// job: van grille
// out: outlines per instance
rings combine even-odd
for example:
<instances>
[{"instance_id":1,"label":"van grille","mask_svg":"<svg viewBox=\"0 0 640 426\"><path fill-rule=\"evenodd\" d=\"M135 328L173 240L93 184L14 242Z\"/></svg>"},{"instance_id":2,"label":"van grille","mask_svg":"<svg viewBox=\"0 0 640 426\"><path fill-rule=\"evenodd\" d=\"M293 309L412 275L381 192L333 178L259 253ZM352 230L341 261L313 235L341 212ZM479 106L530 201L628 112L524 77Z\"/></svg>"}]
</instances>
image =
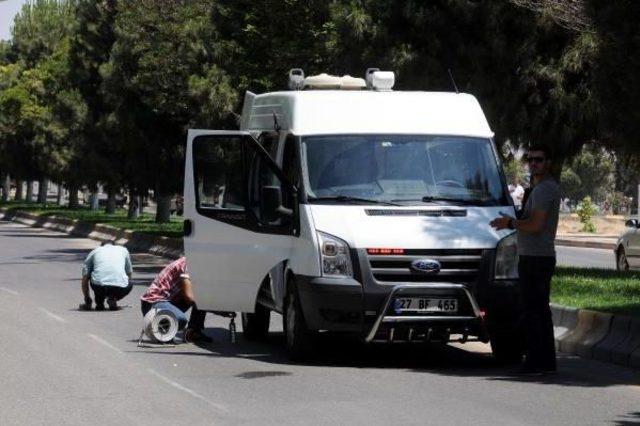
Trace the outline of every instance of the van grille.
<instances>
[{"instance_id":1,"label":"van grille","mask_svg":"<svg viewBox=\"0 0 640 426\"><path fill-rule=\"evenodd\" d=\"M403 255L375 255L367 254L369 265L375 279L380 282L439 282L472 283L477 281L483 252L481 249L447 249L445 250L405 250ZM412 271L410 267L411 263L418 259L431 259L439 261L442 267L438 274L430 275Z\"/></svg>"}]
</instances>

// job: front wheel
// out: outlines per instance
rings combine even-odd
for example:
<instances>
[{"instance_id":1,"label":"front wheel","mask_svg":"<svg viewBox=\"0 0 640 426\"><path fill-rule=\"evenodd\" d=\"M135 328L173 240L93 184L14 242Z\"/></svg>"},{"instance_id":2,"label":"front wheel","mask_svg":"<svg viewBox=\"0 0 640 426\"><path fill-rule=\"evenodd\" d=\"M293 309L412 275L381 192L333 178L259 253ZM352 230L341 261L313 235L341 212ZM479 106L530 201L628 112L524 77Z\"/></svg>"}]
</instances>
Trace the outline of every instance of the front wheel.
<instances>
[{"instance_id":1,"label":"front wheel","mask_svg":"<svg viewBox=\"0 0 640 426\"><path fill-rule=\"evenodd\" d=\"M285 302L284 323L284 328L286 341L286 345L289 356L292 360L301 360L307 358L312 351L313 339L312 333L307 327L294 280L287 285L287 293Z\"/></svg>"},{"instance_id":2,"label":"front wheel","mask_svg":"<svg viewBox=\"0 0 640 426\"><path fill-rule=\"evenodd\" d=\"M620 247L617 254L617 261L616 263L618 272L619 271L627 271L629 270L629 266L628 262L624 248Z\"/></svg>"}]
</instances>

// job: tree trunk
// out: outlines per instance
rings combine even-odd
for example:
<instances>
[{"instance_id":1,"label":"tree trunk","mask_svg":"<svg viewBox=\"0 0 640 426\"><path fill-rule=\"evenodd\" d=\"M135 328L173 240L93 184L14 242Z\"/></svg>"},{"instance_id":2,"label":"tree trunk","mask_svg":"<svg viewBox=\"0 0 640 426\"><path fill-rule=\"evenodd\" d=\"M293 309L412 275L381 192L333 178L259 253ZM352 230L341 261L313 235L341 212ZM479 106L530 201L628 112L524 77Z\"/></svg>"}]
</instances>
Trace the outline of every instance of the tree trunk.
<instances>
[{"instance_id":1,"label":"tree trunk","mask_svg":"<svg viewBox=\"0 0 640 426\"><path fill-rule=\"evenodd\" d=\"M128 209L127 218L130 220L134 220L138 218L139 217L138 204L138 197L136 197L134 193L131 189L129 192L129 198Z\"/></svg>"},{"instance_id":2,"label":"tree trunk","mask_svg":"<svg viewBox=\"0 0 640 426\"><path fill-rule=\"evenodd\" d=\"M139 196L138 199L138 203L139 215L143 215L144 211L144 198L143 196Z\"/></svg>"},{"instance_id":3,"label":"tree trunk","mask_svg":"<svg viewBox=\"0 0 640 426\"><path fill-rule=\"evenodd\" d=\"M167 223L170 221L171 195L162 195L158 194L156 202L157 202L156 218L155 219L156 223Z\"/></svg>"},{"instance_id":4,"label":"tree trunk","mask_svg":"<svg viewBox=\"0 0 640 426\"><path fill-rule=\"evenodd\" d=\"M14 199L16 201L23 201L24 195L24 191L23 189L24 183L22 180L16 179L16 191Z\"/></svg>"},{"instance_id":5,"label":"tree trunk","mask_svg":"<svg viewBox=\"0 0 640 426\"><path fill-rule=\"evenodd\" d=\"M100 210L99 209L99 197L98 190L96 190L91 192L90 199L90 209L94 211Z\"/></svg>"},{"instance_id":6,"label":"tree trunk","mask_svg":"<svg viewBox=\"0 0 640 426\"><path fill-rule=\"evenodd\" d=\"M73 184L69 184L68 188L69 192L69 201L68 205L70 209L75 209L79 208L79 204L78 189L77 185Z\"/></svg>"},{"instance_id":7,"label":"tree trunk","mask_svg":"<svg viewBox=\"0 0 640 426\"><path fill-rule=\"evenodd\" d=\"M116 211L117 206L116 205L116 192L113 188L108 188L107 193L107 199L105 213L108 214L114 214Z\"/></svg>"},{"instance_id":8,"label":"tree trunk","mask_svg":"<svg viewBox=\"0 0 640 426\"><path fill-rule=\"evenodd\" d=\"M58 182L57 187L57 205L61 206L62 205L63 205L64 192L64 188L62 184Z\"/></svg>"},{"instance_id":9,"label":"tree trunk","mask_svg":"<svg viewBox=\"0 0 640 426\"><path fill-rule=\"evenodd\" d=\"M26 202L29 203L33 202L34 182L30 180L27 181L26 198Z\"/></svg>"},{"instance_id":10,"label":"tree trunk","mask_svg":"<svg viewBox=\"0 0 640 426\"><path fill-rule=\"evenodd\" d=\"M39 180L38 190L37 201L39 203L45 203L46 205L49 185L49 179L45 178Z\"/></svg>"},{"instance_id":11,"label":"tree trunk","mask_svg":"<svg viewBox=\"0 0 640 426\"><path fill-rule=\"evenodd\" d=\"M10 188L10 176L9 174L5 174L3 181L3 189L1 202L6 202L9 200Z\"/></svg>"}]
</instances>

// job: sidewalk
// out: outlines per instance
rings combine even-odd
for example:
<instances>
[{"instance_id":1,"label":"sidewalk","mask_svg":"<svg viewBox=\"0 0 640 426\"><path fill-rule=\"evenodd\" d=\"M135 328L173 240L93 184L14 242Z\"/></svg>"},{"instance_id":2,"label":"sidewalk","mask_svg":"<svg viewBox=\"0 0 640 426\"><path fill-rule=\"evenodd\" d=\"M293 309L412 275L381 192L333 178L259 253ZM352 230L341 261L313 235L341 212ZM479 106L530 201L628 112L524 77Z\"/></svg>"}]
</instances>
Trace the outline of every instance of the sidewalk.
<instances>
[{"instance_id":1,"label":"sidewalk","mask_svg":"<svg viewBox=\"0 0 640 426\"><path fill-rule=\"evenodd\" d=\"M595 234L575 233L564 233L562 234L558 234L555 241L556 245L564 246L606 249L615 250L617 240L620 235Z\"/></svg>"}]
</instances>

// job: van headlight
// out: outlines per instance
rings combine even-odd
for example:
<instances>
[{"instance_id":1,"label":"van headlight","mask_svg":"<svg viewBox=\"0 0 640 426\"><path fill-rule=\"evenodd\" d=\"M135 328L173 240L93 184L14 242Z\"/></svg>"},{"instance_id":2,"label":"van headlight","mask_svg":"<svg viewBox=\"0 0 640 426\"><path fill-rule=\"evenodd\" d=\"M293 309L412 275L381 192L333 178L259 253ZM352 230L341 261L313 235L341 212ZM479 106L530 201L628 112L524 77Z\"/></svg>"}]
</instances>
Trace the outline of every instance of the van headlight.
<instances>
[{"instance_id":1,"label":"van headlight","mask_svg":"<svg viewBox=\"0 0 640 426\"><path fill-rule=\"evenodd\" d=\"M322 272L323 277L338 278L353 277L353 272L349 251L349 247L347 243L338 238L321 232L317 232L320 244L320 256Z\"/></svg>"},{"instance_id":2,"label":"van headlight","mask_svg":"<svg viewBox=\"0 0 640 426\"><path fill-rule=\"evenodd\" d=\"M495 267L495 279L518 279L518 263L517 240L516 233L514 232L501 240L497 245Z\"/></svg>"}]
</instances>

